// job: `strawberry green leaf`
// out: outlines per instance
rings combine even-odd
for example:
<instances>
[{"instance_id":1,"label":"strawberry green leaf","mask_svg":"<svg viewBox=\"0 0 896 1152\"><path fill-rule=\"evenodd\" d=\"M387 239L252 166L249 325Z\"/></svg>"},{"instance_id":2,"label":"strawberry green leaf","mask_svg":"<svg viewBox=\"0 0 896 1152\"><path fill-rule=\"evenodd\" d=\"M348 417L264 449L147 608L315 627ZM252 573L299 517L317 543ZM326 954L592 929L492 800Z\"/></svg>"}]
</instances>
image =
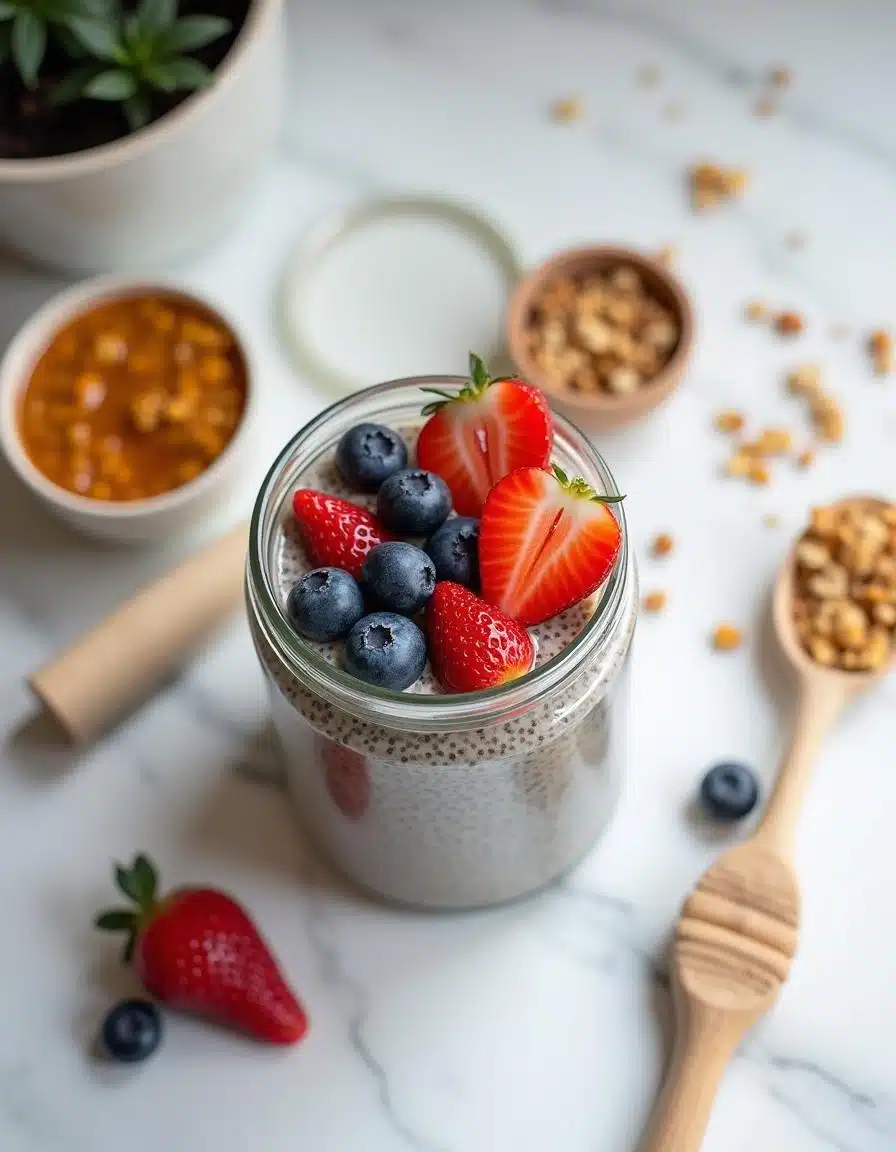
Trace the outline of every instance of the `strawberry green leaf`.
<instances>
[{"instance_id":1,"label":"strawberry green leaf","mask_svg":"<svg viewBox=\"0 0 896 1152\"><path fill-rule=\"evenodd\" d=\"M100 72L85 86L84 95L89 98L107 101L122 101L133 95L137 88L137 83L134 77L126 71L115 69Z\"/></svg>"},{"instance_id":2,"label":"strawberry green leaf","mask_svg":"<svg viewBox=\"0 0 896 1152\"><path fill-rule=\"evenodd\" d=\"M149 858L141 853L134 859L133 870L145 899L141 902L151 903L155 896L157 888L158 878L156 870Z\"/></svg>"},{"instance_id":3,"label":"strawberry green leaf","mask_svg":"<svg viewBox=\"0 0 896 1152\"><path fill-rule=\"evenodd\" d=\"M100 913L95 919L94 924L97 929L108 932L133 931L136 924L136 917L134 913L125 909L111 910Z\"/></svg>"},{"instance_id":4,"label":"strawberry green leaf","mask_svg":"<svg viewBox=\"0 0 896 1152\"><path fill-rule=\"evenodd\" d=\"M569 480L567 475L563 469L557 464L552 464L552 470L555 476L560 482L561 484L565 486L569 484Z\"/></svg>"},{"instance_id":5,"label":"strawberry green leaf","mask_svg":"<svg viewBox=\"0 0 896 1152\"><path fill-rule=\"evenodd\" d=\"M470 351L469 356L469 374L473 385L476 390L483 390L487 387L490 380L489 374L483 360L476 354Z\"/></svg>"},{"instance_id":6,"label":"strawberry green leaf","mask_svg":"<svg viewBox=\"0 0 896 1152\"><path fill-rule=\"evenodd\" d=\"M197 15L182 18L170 27L164 29L160 36L160 46L170 53L177 53L195 50L206 46L230 31L231 23L224 17Z\"/></svg>"},{"instance_id":7,"label":"strawberry green leaf","mask_svg":"<svg viewBox=\"0 0 896 1152\"><path fill-rule=\"evenodd\" d=\"M11 37L11 53L22 80L28 88L35 88L38 71L45 53L47 34L46 25L36 13L29 9L22 9L16 15L13 23Z\"/></svg>"}]
</instances>

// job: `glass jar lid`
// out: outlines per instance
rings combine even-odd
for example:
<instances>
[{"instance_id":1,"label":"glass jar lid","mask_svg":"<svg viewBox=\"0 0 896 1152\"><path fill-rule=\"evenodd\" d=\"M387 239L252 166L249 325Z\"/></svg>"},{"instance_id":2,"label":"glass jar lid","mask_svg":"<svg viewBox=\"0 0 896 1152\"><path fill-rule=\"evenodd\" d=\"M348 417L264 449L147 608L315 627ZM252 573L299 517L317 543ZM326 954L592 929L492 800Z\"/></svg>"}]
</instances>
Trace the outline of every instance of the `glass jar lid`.
<instances>
[{"instance_id":1,"label":"glass jar lid","mask_svg":"<svg viewBox=\"0 0 896 1152\"><path fill-rule=\"evenodd\" d=\"M465 371L471 349L492 365L501 361L504 353L504 314L508 298L523 272L512 245L495 225L472 209L442 198L408 195L367 201L328 217L303 239L288 259L280 290L280 325L288 349L299 372L334 392L353 392L379 381L423 373Z\"/></svg>"}]
</instances>

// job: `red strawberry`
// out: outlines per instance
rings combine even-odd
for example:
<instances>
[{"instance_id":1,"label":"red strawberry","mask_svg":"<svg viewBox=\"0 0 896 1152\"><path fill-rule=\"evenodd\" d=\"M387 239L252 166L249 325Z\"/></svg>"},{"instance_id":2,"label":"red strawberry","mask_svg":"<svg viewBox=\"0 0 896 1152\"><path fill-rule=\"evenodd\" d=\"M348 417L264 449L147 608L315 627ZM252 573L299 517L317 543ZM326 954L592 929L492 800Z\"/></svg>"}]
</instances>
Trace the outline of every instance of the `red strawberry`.
<instances>
[{"instance_id":1,"label":"red strawberry","mask_svg":"<svg viewBox=\"0 0 896 1152\"><path fill-rule=\"evenodd\" d=\"M343 569L359 580L363 563L369 551L378 544L393 538L371 512L344 499L311 489L298 489L293 496L293 511L310 560L315 566L330 566Z\"/></svg>"},{"instance_id":2,"label":"red strawberry","mask_svg":"<svg viewBox=\"0 0 896 1152\"><path fill-rule=\"evenodd\" d=\"M348 820L358 821L369 807L371 786L366 758L354 749L336 743L321 734L316 739L319 752L325 765L325 781L328 794L336 806Z\"/></svg>"},{"instance_id":3,"label":"red strawberry","mask_svg":"<svg viewBox=\"0 0 896 1152\"><path fill-rule=\"evenodd\" d=\"M556 465L552 473L538 468L521 468L500 481L490 493L482 515L479 548L482 596L525 625L533 625L553 617L592 594L610 573L621 545L621 527L608 506L624 498L600 496L581 479L569 480Z\"/></svg>"},{"instance_id":4,"label":"red strawberry","mask_svg":"<svg viewBox=\"0 0 896 1152\"><path fill-rule=\"evenodd\" d=\"M129 934L123 958L132 963L147 991L164 1004L189 1013L205 1016L271 1043L287 1045L299 1041L307 1032L308 1020L260 934L244 910L228 895L212 888L182 888L158 899L156 870L146 856L138 854L130 868L116 867L116 883L133 902L137 908L106 911L96 919L96 926L105 931L123 931Z\"/></svg>"},{"instance_id":5,"label":"red strawberry","mask_svg":"<svg viewBox=\"0 0 896 1152\"><path fill-rule=\"evenodd\" d=\"M470 353L470 383L456 395L434 390L442 399L424 408L423 413L431 416L418 435L417 452L419 466L440 475L450 488L456 513L463 516L479 516L490 489L508 473L522 466L546 467L553 446L553 423L548 403L540 390L517 378L491 379L481 359Z\"/></svg>"},{"instance_id":6,"label":"red strawberry","mask_svg":"<svg viewBox=\"0 0 896 1152\"><path fill-rule=\"evenodd\" d=\"M532 668L535 655L533 642L526 631L518 623L459 584L444 581L437 584L426 610L426 626L431 664L442 686L450 692L470 692L497 686L522 676Z\"/></svg>"}]
</instances>

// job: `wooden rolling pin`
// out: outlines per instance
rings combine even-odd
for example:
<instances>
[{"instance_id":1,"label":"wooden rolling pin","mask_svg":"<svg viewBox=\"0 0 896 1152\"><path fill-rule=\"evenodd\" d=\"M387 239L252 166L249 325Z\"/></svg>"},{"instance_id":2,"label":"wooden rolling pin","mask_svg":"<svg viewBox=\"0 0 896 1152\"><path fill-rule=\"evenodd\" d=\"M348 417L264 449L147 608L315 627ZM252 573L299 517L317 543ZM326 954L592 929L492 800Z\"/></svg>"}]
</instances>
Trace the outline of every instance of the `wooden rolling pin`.
<instances>
[{"instance_id":1,"label":"wooden rolling pin","mask_svg":"<svg viewBox=\"0 0 896 1152\"><path fill-rule=\"evenodd\" d=\"M91 740L138 705L200 648L242 600L248 525L241 523L133 598L27 679L30 687L73 742L83 743Z\"/></svg>"}]
</instances>

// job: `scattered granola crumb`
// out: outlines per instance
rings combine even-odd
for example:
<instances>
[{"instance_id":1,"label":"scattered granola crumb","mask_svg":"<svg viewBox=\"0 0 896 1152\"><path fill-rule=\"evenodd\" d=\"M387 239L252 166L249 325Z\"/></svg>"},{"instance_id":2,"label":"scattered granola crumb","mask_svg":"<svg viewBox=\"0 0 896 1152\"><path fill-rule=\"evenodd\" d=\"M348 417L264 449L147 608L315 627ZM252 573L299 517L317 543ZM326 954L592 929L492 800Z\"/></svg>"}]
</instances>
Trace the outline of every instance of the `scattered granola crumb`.
<instances>
[{"instance_id":1,"label":"scattered granola crumb","mask_svg":"<svg viewBox=\"0 0 896 1152\"><path fill-rule=\"evenodd\" d=\"M745 452L738 450L728 460L725 467L725 471L728 476L739 478L745 478L749 477L753 461L749 455Z\"/></svg>"},{"instance_id":2,"label":"scattered granola crumb","mask_svg":"<svg viewBox=\"0 0 896 1152\"><path fill-rule=\"evenodd\" d=\"M763 429L758 439L754 442L743 445L743 450L748 451L752 456L764 457L782 455L790 451L792 446L792 435L785 429L772 427Z\"/></svg>"},{"instance_id":3,"label":"scattered granola crumb","mask_svg":"<svg viewBox=\"0 0 896 1152\"><path fill-rule=\"evenodd\" d=\"M896 634L896 506L870 507L851 505L813 508L810 524L796 547L792 620L803 648L819 663L849 671L881 669L890 658Z\"/></svg>"},{"instance_id":4,"label":"scattered granola crumb","mask_svg":"<svg viewBox=\"0 0 896 1152\"><path fill-rule=\"evenodd\" d=\"M806 247L808 240L806 233L798 230L793 230L786 234L785 239L785 243L788 248L795 251L804 249Z\"/></svg>"},{"instance_id":5,"label":"scattered granola crumb","mask_svg":"<svg viewBox=\"0 0 896 1152\"><path fill-rule=\"evenodd\" d=\"M789 67L780 65L774 67L769 74L769 79L772 86L778 89L785 89L791 85L793 78L793 72Z\"/></svg>"},{"instance_id":6,"label":"scattered granola crumb","mask_svg":"<svg viewBox=\"0 0 896 1152\"><path fill-rule=\"evenodd\" d=\"M681 100L673 100L666 103L663 109L663 115L666 120L670 122L678 122L685 118L686 110L686 106Z\"/></svg>"},{"instance_id":7,"label":"scattered granola crumb","mask_svg":"<svg viewBox=\"0 0 896 1152\"><path fill-rule=\"evenodd\" d=\"M659 66L655 64L649 64L642 67L638 73L638 79L640 84L645 87L655 87L659 85L662 79L662 72Z\"/></svg>"},{"instance_id":8,"label":"scattered granola crumb","mask_svg":"<svg viewBox=\"0 0 896 1152\"><path fill-rule=\"evenodd\" d=\"M748 173L744 168L727 167L711 162L702 162L692 166L689 175L693 208L699 212L717 207L722 202L741 197L747 187Z\"/></svg>"},{"instance_id":9,"label":"scattered granola crumb","mask_svg":"<svg viewBox=\"0 0 896 1152\"><path fill-rule=\"evenodd\" d=\"M651 552L653 556L658 558L670 554L674 548L674 541L672 536L667 533L660 533L654 539L651 546Z\"/></svg>"},{"instance_id":10,"label":"scattered granola crumb","mask_svg":"<svg viewBox=\"0 0 896 1152\"><path fill-rule=\"evenodd\" d=\"M731 651L737 649L741 644L743 639L741 630L733 624L723 622L715 627L712 634L712 646L719 651Z\"/></svg>"},{"instance_id":11,"label":"scattered granola crumb","mask_svg":"<svg viewBox=\"0 0 896 1152\"><path fill-rule=\"evenodd\" d=\"M891 374L894 368L894 342L891 333L885 329L877 329L870 334L869 341L869 348L875 372L879 375Z\"/></svg>"},{"instance_id":12,"label":"scattered granola crumb","mask_svg":"<svg viewBox=\"0 0 896 1152\"><path fill-rule=\"evenodd\" d=\"M805 449L798 454L796 460L797 467L804 471L809 468L814 464L816 457L815 451L811 449Z\"/></svg>"},{"instance_id":13,"label":"scattered granola crumb","mask_svg":"<svg viewBox=\"0 0 896 1152\"><path fill-rule=\"evenodd\" d=\"M748 321L753 322L758 322L770 319L771 313L767 305L759 301L752 301L747 304L745 310L745 314Z\"/></svg>"},{"instance_id":14,"label":"scattered granola crumb","mask_svg":"<svg viewBox=\"0 0 896 1152\"><path fill-rule=\"evenodd\" d=\"M775 327L779 334L783 335L794 336L803 332L806 326L804 317L798 312L791 310L786 310L779 313L775 319Z\"/></svg>"},{"instance_id":15,"label":"scattered granola crumb","mask_svg":"<svg viewBox=\"0 0 896 1152\"><path fill-rule=\"evenodd\" d=\"M581 99L574 97L556 99L551 106L551 116L555 121L565 123L580 119L584 114L584 105Z\"/></svg>"},{"instance_id":16,"label":"scattered granola crumb","mask_svg":"<svg viewBox=\"0 0 896 1152\"><path fill-rule=\"evenodd\" d=\"M645 610L650 613L658 613L664 610L668 601L667 593L663 591L651 591L646 594L643 599L643 606Z\"/></svg>"},{"instance_id":17,"label":"scattered granola crumb","mask_svg":"<svg viewBox=\"0 0 896 1152\"><path fill-rule=\"evenodd\" d=\"M780 524L780 518L777 514L771 513L767 513L763 515L762 520L763 526L769 529L777 528Z\"/></svg>"},{"instance_id":18,"label":"scattered granola crumb","mask_svg":"<svg viewBox=\"0 0 896 1152\"><path fill-rule=\"evenodd\" d=\"M799 367L790 372L787 377L787 384L790 391L797 395L811 396L819 392L820 386L820 368L814 364L807 364Z\"/></svg>"},{"instance_id":19,"label":"scattered granola crumb","mask_svg":"<svg viewBox=\"0 0 896 1152\"><path fill-rule=\"evenodd\" d=\"M771 478L769 470L766 464L759 460L750 460L748 472L748 478L754 485L764 486L769 484Z\"/></svg>"},{"instance_id":20,"label":"scattered granola crumb","mask_svg":"<svg viewBox=\"0 0 896 1152\"><path fill-rule=\"evenodd\" d=\"M767 118L772 116L777 110L777 103L774 97L770 94L766 93L759 97L754 106L755 115L761 118Z\"/></svg>"},{"instance_id":21,"label":"scattered granola crumb","mask_svg":"<svg viewBox=\"0 0 896 1152\"><path fill-rule=\"evenodd\" d=\"M741 412L734 410L725 410L716 414L714 421L717 430L727 434L737 433L744 427L745 419Z\"/></svg>"}]
</instances>

